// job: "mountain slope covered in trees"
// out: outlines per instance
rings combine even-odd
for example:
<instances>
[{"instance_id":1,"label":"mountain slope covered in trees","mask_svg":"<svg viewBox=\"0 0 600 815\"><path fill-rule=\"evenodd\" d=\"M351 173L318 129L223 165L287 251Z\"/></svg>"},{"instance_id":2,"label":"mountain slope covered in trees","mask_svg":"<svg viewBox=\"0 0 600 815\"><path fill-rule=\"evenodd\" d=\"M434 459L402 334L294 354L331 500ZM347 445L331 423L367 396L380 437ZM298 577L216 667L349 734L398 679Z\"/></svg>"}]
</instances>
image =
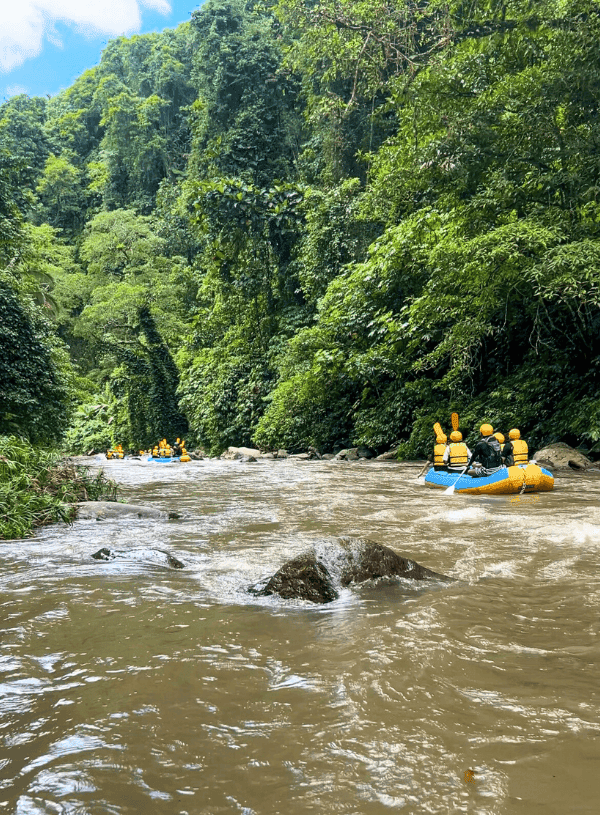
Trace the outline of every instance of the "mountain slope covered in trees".
<instances>
[{"instance_id":1,"label":"mountain slope covered in trees","mask_svg":"<svg viewBox=\"0 0 600 815\"><path fill-rule=\"evenodd\" d=\"M18 345L24 355L4 355L0 433L19 431L37 441L53 441L69 426L68 445L78 451L120 442L135 447L181 433L215 452L231 444L294 449L361 443L380 451L399 441L405 456L426 454L433 423L457 409L467 430L486 420L502 428L516 425L536 444L557 439L594 444L600 437L600 253L599 190L600 13L593 2L438 2L286 0L264 4L234 0L210 0L175 30L110 41L100 63L54 99L11 98L0 110L0 286L13 329L0 328L3 346Z\"/></svg>"}]
</instances>

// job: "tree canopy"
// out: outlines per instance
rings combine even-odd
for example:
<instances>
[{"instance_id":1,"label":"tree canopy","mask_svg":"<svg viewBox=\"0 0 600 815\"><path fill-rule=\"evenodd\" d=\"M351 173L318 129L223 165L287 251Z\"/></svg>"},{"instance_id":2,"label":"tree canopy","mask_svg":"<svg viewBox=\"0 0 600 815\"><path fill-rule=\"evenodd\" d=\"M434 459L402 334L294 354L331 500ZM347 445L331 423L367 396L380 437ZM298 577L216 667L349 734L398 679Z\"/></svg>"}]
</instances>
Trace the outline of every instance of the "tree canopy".
<instances>
[{"instance_id":1,"label":"tree canopy","mask_svg":"<svg viewBox=\"0 0 600 815\"><path fill-rule=\"evenodd\" d=\"M337 0L210 0L174 31L111 40L97 66L52 100L15 97L0 107L0 262L7 288L6 306L35 359L26 375L23 359L6 356L13 382L39 377L44 353L62 371L61 340L69 350L71 375L47 374L45 387L68 414L65 384L69 378L80 407L70 438L76 447L119 439L133 447L188 430L189 438L215 452L231 444L259 444L266 448L361 443L381 451L396 442L407 457L428 452L432 423L457 409L467 430L487 420L498 426L518 425L534 445L557 439L592 445L600 439L599 177L600 15L592 0L445 2ZM32 392L24 383L4 412L27 433L39 432L17 416ZM65 424L57 415L42 435Z\"/></svg>"}]
</instances>

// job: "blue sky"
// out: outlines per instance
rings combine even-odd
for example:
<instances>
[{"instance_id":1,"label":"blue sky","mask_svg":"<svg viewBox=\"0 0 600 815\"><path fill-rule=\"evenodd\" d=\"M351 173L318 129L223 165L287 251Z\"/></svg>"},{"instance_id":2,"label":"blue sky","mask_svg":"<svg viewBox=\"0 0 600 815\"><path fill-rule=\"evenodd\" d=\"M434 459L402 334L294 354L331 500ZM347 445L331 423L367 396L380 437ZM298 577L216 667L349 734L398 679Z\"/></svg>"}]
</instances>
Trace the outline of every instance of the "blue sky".
<instances>
[{"instance_id":1,"label":"blue sky","mask_svg":"<svg viewBox=\"0 0 600 815\"><path fill-rule=\"evenodd\" d=\"M116 36L152 32L175 27L180 23L190 19L191 12L199 7L204 0L0 0L0 103L16 93L26 93L31 96L52 95L69 86L79 75L99 62L101 53L107 42Z\"/></svg>"}]
</instances>

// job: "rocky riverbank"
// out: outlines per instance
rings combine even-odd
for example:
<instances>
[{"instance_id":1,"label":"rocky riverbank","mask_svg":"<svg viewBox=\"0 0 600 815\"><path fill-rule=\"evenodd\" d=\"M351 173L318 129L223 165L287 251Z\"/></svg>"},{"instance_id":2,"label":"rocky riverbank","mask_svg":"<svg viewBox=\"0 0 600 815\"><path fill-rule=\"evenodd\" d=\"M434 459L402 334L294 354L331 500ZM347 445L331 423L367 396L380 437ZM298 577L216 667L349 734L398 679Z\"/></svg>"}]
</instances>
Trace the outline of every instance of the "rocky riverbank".
<instances>
[{"instance_id":1,"label":"rocky riverbank","mask_svg":"<svg viewBox=\"0 0 600 815\"><path fill-rule=\"evenodd\" d=\"M197 461L214 458L222 460L234 460L248 462L263 460L334 461L400 461L398 449L392 449L379 455L373 450L365 446L359 446L341 449L335 452L322 452L311 446L306 452L290 453L284 449L266 452L256 448L231 446L219 456L212 457L200 448L189 452L191 459ZM581 451L562 442L556 442L530 454L532 459L541 465L553 470L568 470L580 471L600 469L599 463L591 460ZM68 460L77 464L89 464L91 457L103 455L97 451L92 451L86 456L73 456ZM126 456L129 461L137 459L143 461L145 457L135 456ZM424 461L411 462L423 465Z\"/></svg>"},{"instance_id":2,"label":"rocky riverbank","mask_svg":"<svg viewBox=\"0 0 600 815\"><path fill-rule=\"evenodd\" d=\"M282 449L276 451L266 452L253 448L231 446L217 458L224 460L231 460L250 461L284 459L303 461L328 460L341 461L398 461L398 450L394 449L378 455L368 447L362 446L341 449L335 453L330 452L322 453L312 446L305 452L291 454ZM536 462L553 470L594 470L598 468L598 464L594 462L578 449L574 448L563 442L557 442L545 447L530 455ZM208 458L202 451L198 450L191 454L194 459ZM412 462L417 464L425 462Z\"/></svg>"},{"instance_id":3,"label":"rocky riverbank","mask_svg":"<svg viewBox=\"0 0 600 815\"><path fill-rule=\"evenodd\" d=\"M369 448L364 446L345 448L340 450L335 453L329 452L322 453L312 446L306 452L289 454L285 449L269 452L263 452L257 449L244 447L229 447L219 458L223 460L243 460L250 461L262 459L272 460L277 459L289 459L302 461L315 460L359 461L370 460L398 460L398 450L391 450L379 455Z\"/></svg>"}]
</instances>

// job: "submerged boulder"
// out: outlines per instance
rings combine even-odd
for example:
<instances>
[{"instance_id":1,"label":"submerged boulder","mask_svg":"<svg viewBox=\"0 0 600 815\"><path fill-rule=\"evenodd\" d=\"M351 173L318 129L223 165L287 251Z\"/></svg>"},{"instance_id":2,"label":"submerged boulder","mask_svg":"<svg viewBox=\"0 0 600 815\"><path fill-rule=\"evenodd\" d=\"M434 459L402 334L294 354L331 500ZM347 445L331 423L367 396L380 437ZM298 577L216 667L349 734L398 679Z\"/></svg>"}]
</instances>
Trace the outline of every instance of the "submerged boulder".
<instances>
[{"instance_id":1,"label":"submerged boulder","mask_svg":"<svg viewBox=\"0 0 600 815\"><path fill-rule=\"evenodd\" d=\"M385 577L402 577L416 580L433 579L448 581L453 579L428 569L385 546L365 539L345 537L340 539L319 542L312 551L306 552L287 562L270 578L250 587L249 592L258 596L267 596L276 594L285 599L301 599L316 603L328 603L338 598L339 588L373 579Z\"/></svg>"},{"instance_id":2,"label":"submerged boulder","mask_svg":"<svg viewBox=\"0 0 600 815\"><path fill-rule=\"evenodd\" d=\"M100 520L115 519L130 517L157 519L166 518L166 513L154 507L122 503L114 501L89 501L72 505L77 509L77 518L81 520L90 519Z\"/></svg>"},{"instance_id":3,"label":"submerged boulder","mask_svg":"<svg viewBox=\"0 0 600 815\"><path fill-rule=\"evenodd\" d=\"M115 550L108 547L104 547L91 555L93 559L106 561L119 560L127 560L148 563L152 565L164 566L170 568L181 569L186 566L170 553L163 550L147 548L143 548L124 550Z\"/></svg>"}]
</instances>

